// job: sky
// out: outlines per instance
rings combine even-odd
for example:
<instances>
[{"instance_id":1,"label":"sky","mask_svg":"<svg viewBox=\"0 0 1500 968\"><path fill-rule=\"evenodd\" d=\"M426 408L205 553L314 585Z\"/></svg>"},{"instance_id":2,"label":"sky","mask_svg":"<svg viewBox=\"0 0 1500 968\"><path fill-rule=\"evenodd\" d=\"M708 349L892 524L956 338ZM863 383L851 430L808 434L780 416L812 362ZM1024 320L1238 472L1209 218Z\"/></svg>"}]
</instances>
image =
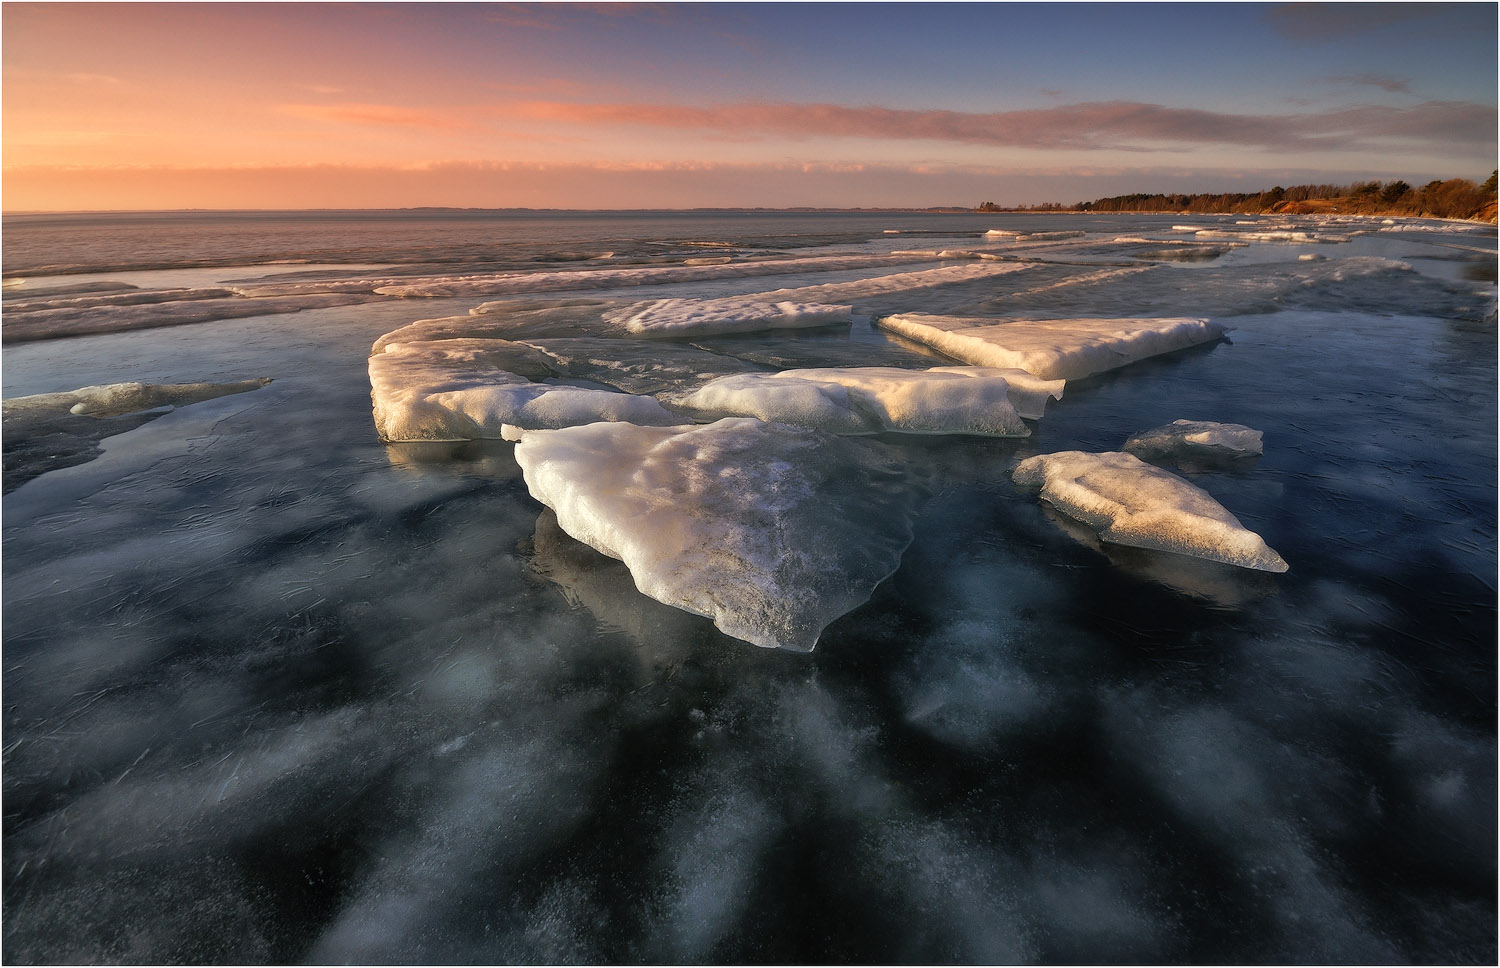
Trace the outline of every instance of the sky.
<instances>
[{"instance_id":1,"label":"sky","mask_svg":"<svg viewBox=\"0 0 1500 968\"><path fill-rule=\"evenodd\" d=\"M1069 203L1131 192L1259 191L1277 184L1485 178L1497 165L1497 4L1005 4L238 4L4 3L1 9L4 210L392 208L424 206L619 209L717 207L922 207Z\"/></svg>"}]
</instances>

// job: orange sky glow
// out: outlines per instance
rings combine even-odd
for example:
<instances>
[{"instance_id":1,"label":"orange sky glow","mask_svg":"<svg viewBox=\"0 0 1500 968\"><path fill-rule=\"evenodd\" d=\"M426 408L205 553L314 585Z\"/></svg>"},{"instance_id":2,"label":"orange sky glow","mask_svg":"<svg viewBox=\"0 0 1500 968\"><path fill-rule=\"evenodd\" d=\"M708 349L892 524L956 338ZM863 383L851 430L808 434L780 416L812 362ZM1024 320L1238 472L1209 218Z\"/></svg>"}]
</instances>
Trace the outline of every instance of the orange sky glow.
<instances>
[{"instance_id":1,"label":"orange sky glow","mask_svg":"<svg viewBox=\"0 0 1500 968\"><path fill-rule=\"evenodd\" d=\"M982 4L928 8L899 5L4 4L3 204L6 211L195 208L869 206L923 206L1074 201L1128 191L1260 190L1275 182L1486 176L1496 153L1494 6L1461 5L1436 18L1368 27L1356 47L1332 33L1323 40L1255 5L1173 5L1178 31L1257 30L1267 39L1257 57L1156 48L1147 22L1137 41L1116 34L1109 59L1085 42L1041 51L1026 38L1061 30L1068 5ZM1478 43L1452 47L1454 16L1480 24ZM1424 29L1449 43L1444 56L1417 57ZM1143 21L1162 15L1154 8L1108 5L1086 8L1101 17L1134 7ZM982 27L1009 27L980 44L968 39ZM1396 58L1385 45L1399 35L1408 53Z\"/></svg>"}]
</instances>

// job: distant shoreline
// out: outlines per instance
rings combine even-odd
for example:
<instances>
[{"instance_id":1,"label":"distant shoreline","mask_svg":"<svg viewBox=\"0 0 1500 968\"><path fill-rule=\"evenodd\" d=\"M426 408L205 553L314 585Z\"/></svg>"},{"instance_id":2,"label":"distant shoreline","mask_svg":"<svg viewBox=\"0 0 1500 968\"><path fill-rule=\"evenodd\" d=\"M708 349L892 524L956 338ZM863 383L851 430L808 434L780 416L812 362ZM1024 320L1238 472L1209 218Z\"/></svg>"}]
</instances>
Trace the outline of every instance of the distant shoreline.
<instances>
[{"instance_id":1,"label":"distant shoreline","mask_svg":"<svg viewBox=\"0 0 1500 968\"><path fill-rule=\"evenodd\" d=\"M294 216L341 215L363 217L425 214L482 217L501 215L528 216L566 215L573 216L639 216L713 214L767 214L973 215L1042 216L1071 215L1133 215L1214 216L1245 215L1265 217L1322 216L1388 218L1495 225L1495 216L1467 218L1403 212L1398 210L1340 211L1338 207L1313 211L1270 210L1203 210L1146 208L1099 209L1075 207L1022 207L981 208L938 207L920 208L818 208L802 207L772 208L762 207L618 209L413 207L401 208L231 209L22 210L0 212L0 218L172 217L177 216L223 217L228 216Z\"/></svg>"}]
</instances>

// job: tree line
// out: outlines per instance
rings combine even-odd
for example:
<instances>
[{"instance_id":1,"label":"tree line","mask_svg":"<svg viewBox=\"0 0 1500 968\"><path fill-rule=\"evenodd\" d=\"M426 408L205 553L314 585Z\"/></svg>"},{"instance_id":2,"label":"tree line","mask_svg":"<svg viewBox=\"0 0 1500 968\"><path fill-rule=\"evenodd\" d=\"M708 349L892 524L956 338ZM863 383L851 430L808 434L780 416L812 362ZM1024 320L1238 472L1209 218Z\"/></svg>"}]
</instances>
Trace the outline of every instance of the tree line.
<instances>
[{"instance_id":1,"label":"tree line","mask_svg":"<svg viewBox=\"0 0 1500 968\"><path fill-rule=\"evenodd\" d=\"M1448 218L1496 221L1497 171L1480 185L1466 179L1434 180L1418 188L1401 180L1356 182L1348 185L1318 184L1279 186L1256 193L1130 194L1065 205L1057 202L1003 208L990 201L980 205L978 211L1079 212L1144 212L1267 214L1352 214Z\"/></svg>"}]
</instances>

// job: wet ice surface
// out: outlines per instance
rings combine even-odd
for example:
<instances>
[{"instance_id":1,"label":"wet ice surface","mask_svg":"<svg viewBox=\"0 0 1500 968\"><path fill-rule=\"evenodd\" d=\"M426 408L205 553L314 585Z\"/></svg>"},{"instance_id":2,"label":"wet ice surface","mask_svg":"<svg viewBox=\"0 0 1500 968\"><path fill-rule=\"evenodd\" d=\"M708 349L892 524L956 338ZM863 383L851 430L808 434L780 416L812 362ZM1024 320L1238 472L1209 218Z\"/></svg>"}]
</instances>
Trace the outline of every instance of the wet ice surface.
<instances>
[{"instance_id":1,"label":"wet ice surface","mask_svg":"<svg viewBox=\"0 0 1500 968\"><path fill-rule=\"evenodd\" d=\"M1172 239L1174 218L1099 220L1099 233L1046 242L1049 262L860 309L962 315L1206 315L1233 327L1229 339L1071 382L1024 439L892 436L866 439L931 487L896 573L825 631L811 655L753 648L638 592L625 565L572 540L528 493L508 442L378 444L365 359L375 338L420 318L467 315L474 299L387 302L6 347L5 397L134 380L157 383L275 379L263 389L193 404L105 442L101 458L29 481L4 498L4 942L9 962L317 961L1494 962L1495 958L1495 759L1496 389L1493 284L1466 276L1475 254L1431 242L1493 249L1493 234L1376 232L1339 244L1257 242L1207 261L1141 265L1119 235ZM1251 464L1184 472L1292 564L1275 576L1084 543L1009 475L1033 454L1116 450L1129 435L1186 416L1263 430L1266 453ZM825 354L924 357L857 322L850 333L698 340L777 362L727 362L727 369L850 365ZM626 299L720 296L841 283L823 274L593 296ZM986 228L1070 232L1088 221L994 216L942 247L976 246ZM643 384L648 367L554 345L578 371ZM1110 259L1145 271L1103 276ZM1327 261L1298 262L1314 244Z\"/></svg>"}]
</instances>

